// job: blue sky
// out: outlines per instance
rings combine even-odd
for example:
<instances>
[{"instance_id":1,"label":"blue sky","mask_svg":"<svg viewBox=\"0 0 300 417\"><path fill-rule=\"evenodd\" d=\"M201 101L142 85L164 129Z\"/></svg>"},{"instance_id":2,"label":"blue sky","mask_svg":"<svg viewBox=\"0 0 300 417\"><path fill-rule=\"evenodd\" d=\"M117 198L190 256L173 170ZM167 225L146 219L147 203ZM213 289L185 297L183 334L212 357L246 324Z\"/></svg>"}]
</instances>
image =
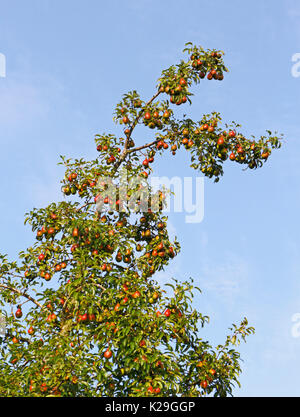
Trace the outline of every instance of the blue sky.
<instances>
[{"instance_id":1,"label":"blue sky","mask_svg":"<svg viewBox=\"0 0 300 417\"><path fill-rule=\"evenodd\" d=\"M216 344L222 342L230 325L246 316L257 332L240 349L243 359L242 388L234 390L237 396L299 396L300 338L292 336L292 316L300 310L300 250L299 227L300 195L300 161L299 140L300 78L292 77L292 55L300 51L300 3L290 0L241 2L236 0L187 1L129 0L125 1L33 0L0 1L0 52L6 55L6 78L0 78L0 176L1 190L0 211L0 252L9 254L11 259L34 240L30 230L23 226L25 212L61 199L59 182L63 172L57 165L59 155L95 157L94 134L112 131L121 135L121 130L112 123L113 109L125 91L137 89L144 98L151 97L161 70L180 60L185 42L191 41L204 47L224 50L226 63L230 70L222 83L204 82L195 90L194 106L183 109L193 118L200 119L202 114L216 110L221 113L224 122L234 120L242 124L245 134L261 135L267 128L285 134L284 147L275 153L261 170L243 172L240 166L225 165L225 175L217 185L205 179L205 215L202 223L186 225L183 214L170 214L170 228L181 242L182 251L160 280L165 281L172 276L182 279L192 276L204 292L196 301L200 310L211 317L211 322L203 331L203 336ZM188 158L182 153L175 162L168 156L155 164L156 174L170 176L197 176L188 164ZM140 141L151 138L148 133Z\"/></svg>"}]
</instances>

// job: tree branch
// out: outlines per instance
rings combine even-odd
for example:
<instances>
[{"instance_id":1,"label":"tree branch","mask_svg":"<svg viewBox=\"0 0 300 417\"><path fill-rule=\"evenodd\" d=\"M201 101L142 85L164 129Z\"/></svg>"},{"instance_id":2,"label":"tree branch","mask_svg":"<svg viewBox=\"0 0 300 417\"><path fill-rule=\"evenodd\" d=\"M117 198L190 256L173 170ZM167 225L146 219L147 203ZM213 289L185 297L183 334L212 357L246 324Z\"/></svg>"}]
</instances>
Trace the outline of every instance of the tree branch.
<instances>
[{"instance_id":1,"label":"tree branch","mask_svg":"<svg viewBox=\"0 0 300 417\"><path fill-rule=\"evenodd\" d=\"M125 159L128 153L130 153L133 151L128 151L128 148L129 140L134 129L138 123L139 120L145 110L145 108L155 100L161 92L162 91L158 91L145 105L140 111L130 128L130 131L126 138L123 152L122 153L119 160L116 163L114 167L114 171L115 173L121 164Z\"/></svg>"},{"instance_id":2,"label":"tree branch","mask_svg":"<svg viewBox=\"0 0 300 417\"><path fill-rule=\"evenodd\" d=\"M46 310L45 307L32 297L29 295L13 287L8 286L4 284L0 284L0 288L6 289L16 293L26 298L31 301L39 307L44 310Z\"/></svg>"},{"instance_id":3,"label":"tree branch","mask_svg":"<svg viewBox=\"0 0 300 417\"><path fill-rule=\"evenodd\" d=\"M128 154L134 152L138 151L142 149L144 149L148 147L150 147L154 145L160 141L162 139L156 139L156 140L150 143L134 148L127 151Z\"/></svg>"}]
</instances>

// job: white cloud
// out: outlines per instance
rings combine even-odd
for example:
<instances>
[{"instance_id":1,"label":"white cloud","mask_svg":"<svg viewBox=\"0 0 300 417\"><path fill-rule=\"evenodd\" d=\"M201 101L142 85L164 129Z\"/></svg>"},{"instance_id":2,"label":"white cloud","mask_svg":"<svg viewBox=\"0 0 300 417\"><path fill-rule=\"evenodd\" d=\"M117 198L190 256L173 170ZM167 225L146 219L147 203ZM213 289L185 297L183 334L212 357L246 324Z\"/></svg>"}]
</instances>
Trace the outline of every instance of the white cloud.
<instances>
[{"instance_id":1,"label":"white cloud","mask_svg":"<svg viewBox=\"0 0 300 417\"><path fill-rule=\"evenodd\" d=\"M237 257L236 255L230 254L225 262L216 264L214 261L210 260L205 261L204 265L200 269L200 286L205 293L211 293L216 297L222 299L222 303L230 307L234 306L237 299L241 294L246 294L248 285L249 269L248 265L244 260Z\"/></svg>"},{"instance_id":2,"label":"white cloud","mask_svg":"<svg viewBox=\"0 0 300 417\"><path fill-rule=\"evenodd\" d=\"M1 98L0 103L0 121L1 125L14 126L20 124L22 124L27 121L30 122L44 116L48 113L49 108L46 102L42 97L40 91L32 85L28 83L14 79L9 79L9 76L3 80L1 80L0 87L0 94Z\"/></svg>"},{"instance_id":3,"label":"white cloud","mask_svg":"<svg viewBox=\"0 0 300 417\"><path fill-rule=\"evenodd\" d=\"M30 181L30 188L26 190L28 191L30 197L29 199L35 207L45 207L53 202L61 201L63 199L60 190L60 180L52 176L46 180L44 179L33 177Z\"/></svg>"},{"instance_id":4,"label":"white cloud","mask_svg":"<svg viewBox=\"0 0 300 417\"><path fill-rule=\"evenodd\" d=\"M51 203L63 200L63 195L61 192L61 184L60 182L63 176L63 172L62 167L57 167L57 160L51 155L39 155L40 160L39 163L34 170L24 173L21 184L22 188L22 193L27 204L30 203L30 209L33 207L45 207Z\"/></svg>"},{"instance_id":5,"label":"white cloud","mask_svg":"<svg viewBox=\"0 0 300 417\"><path fill-rule=\"evenodd\" d=\"M300 16L300 11L299 2L297 1L291 0L287 0L287 15L291 18L299 18Z\"/></svg>"}]
</instances>

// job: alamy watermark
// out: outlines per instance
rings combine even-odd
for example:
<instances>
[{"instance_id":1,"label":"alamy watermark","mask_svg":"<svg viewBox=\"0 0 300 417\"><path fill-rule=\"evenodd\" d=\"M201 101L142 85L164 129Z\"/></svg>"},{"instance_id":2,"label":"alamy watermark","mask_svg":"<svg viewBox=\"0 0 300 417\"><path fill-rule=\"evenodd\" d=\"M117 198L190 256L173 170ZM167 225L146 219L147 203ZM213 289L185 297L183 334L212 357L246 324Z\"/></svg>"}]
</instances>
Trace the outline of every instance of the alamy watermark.
<instances>
[{"instance_id":1,"label":"alamy watermark","mask_svg":"<svg viewBox=\"0 0 300 417\"><path fill-rule=\"evenodd\" d=\"M299 338L300 336L300 313L296 313L292 316L291 320L294 324L292 326L291 330L291 334L293 338Z\"/></svg>"},{"instance_id":2,"label":"alamy watermark","mask_svg":"<svg viewBox=\"0 0 300 417\"><path fill-rule=\"evenodd\" d=\"M295 78L296 78L300 77L300 54L299 52L292 55L292 62L294 62L294 63L291 68L291 75Z\"/></svg>"},{"instance_id":3,"label":"alamy watermark","mask_svg":"<svg viewBox=\"0 0 300 417\"><path fill-rule=\"evenodd\" d=\"M0 313L0 338L1 336L3 337L5 336L6 328L6 321L4 316Z\"/></svg>"},{"instance_id":4,"label":"alamy watermark","mask_svg":"<svg viewBox=\"0 0 300 417\"><path fill-rule=\"evenodd\" d=\"M4 54L2 53L0 53L0 78L5 78L6 76L6 58Z\"/></svg>"},{"instance_id":5,"label":"alamy watermark","mask_svg":"<svg viewBox=\"0 0 300 417\"><path fill-rule=\"evenodd\" d=\"M99 192L95 198L96 206L98 212L102 212L105 210L115 210L121 212L129 211L134 212L145 212L150 210L154 212L162 211L164 213L185 213L185 223L201 223L204 217L204 177L182 177L177 176L172 178L152 176L149 180L139 175L133 175L124 168L120 172L118 179L114 182L111 177L98 177L97 186Z\"/></svg>"}]
</instances>

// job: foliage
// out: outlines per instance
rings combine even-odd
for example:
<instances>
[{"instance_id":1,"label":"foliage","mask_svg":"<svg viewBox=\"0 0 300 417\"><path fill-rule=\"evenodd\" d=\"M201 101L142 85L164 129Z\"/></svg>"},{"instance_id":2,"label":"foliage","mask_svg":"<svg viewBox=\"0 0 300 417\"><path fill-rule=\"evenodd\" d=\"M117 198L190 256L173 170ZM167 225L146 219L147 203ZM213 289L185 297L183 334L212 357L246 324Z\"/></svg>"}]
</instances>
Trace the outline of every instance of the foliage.
<instances>
[{"instance_id":1,"label":"foliage","mask_svg":"<svg viewBox=\"0 0 300 417\"><path fill-rule=\"evenodd\" d=\"M271 132L257 140L246 138L239 130L241 126L235 123L222 127L220 113L205 114L199 122L188 118L176 119L174 107L191 101L190 87L204 79L221 81L226 71L222 51L208 50L187 43L185 50L189 55L188 59L163 71L158 81L157 90L150 100L144 101L135 90L125 94L114 111L114 121L124 127L124 137L103 133L95 136L97 155L93 161L62 159L61 163L65 168L65 177L62 181L62 192L67 199L40 209L33 209L25 219L36 235L36 242L25 251L20 253L18 262L9 262L6 256L1 255L0 268L0 280L2 313L6 316L6 336L0 340L1 356L0 395L6 396L175 396L230 395L240 372L240 356L234 346L255 330L244 319L239 326L234 326L223 344L214 348L200 337L202 327L209 320L193 307L192 299L196 290L192 281L182 282L175 280L169 284L171 295L154 278L155 273L164 269L180 250L178 241L171 242L167 230L167 220L162 211L166 194L164 189L154 193L147 180L152 171L151 165L156 157L170 151L175 156L180 147L191 153L191 166L216 182L223 174L223 165L226 159L252 169L260 168L268 159L272 150L280 147L280 138ZM155 137L152 142L137 146L133 137L134 130L138 124L153 130Z\"/></svg>"}]
</instances>

